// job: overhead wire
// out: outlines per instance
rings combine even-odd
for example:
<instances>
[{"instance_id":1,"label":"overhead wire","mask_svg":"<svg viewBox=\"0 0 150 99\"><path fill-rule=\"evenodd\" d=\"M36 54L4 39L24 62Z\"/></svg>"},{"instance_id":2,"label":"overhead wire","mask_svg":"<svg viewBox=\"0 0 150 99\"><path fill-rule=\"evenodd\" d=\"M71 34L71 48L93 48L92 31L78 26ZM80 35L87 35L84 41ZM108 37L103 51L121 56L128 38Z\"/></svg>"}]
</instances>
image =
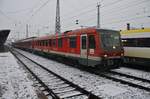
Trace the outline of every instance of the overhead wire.
<instances>
[{"instance_id":1,"label":"overhead wire","mask_svg":"<svg viewBox=\"0 0 150 99\"><path fill-rule=\"evenodd\" d=\"M126 22L127 23L126 21L135 21L135 20L138 20L143 18L147 18L148 16L147 15L142 15L142 16L135 15L134 17L128 17L127 19L126 17L122 18L121 20L115 20L111 22L107 22L100 25L116 24L115 23L118 23L118 24L122 22ZM88 23L93 23L94 22L96 23L96 20L90 20L90 19L84 20L87 21L86 24L88 24ZM70 27L75 26L76 24L73 25L70 25ZM147 14L150 14L150 13L147 13ZM68 27L69 27L69 24ZM92 18L91 18L92 19ZM88 21L87 20L88 20ZM67 27L67 26L66 26Z\"/></svg>"},{"instance_id":2,"label":"overhead wire","mask_svg":"<svg viewBox=\"0 0 150 99\"><path fill-rule=\"evenodd\" d=\"M141 2L135 3L134 5L137 6L139 5L137 4L141 4L149 1L143 1ZM131 5L129 6L125 6L129 9L126 9L126 11L130 9L128 8L131 7ZM89 22L89 19L87 19L88 21L86 22ZM133 7L133 4L132 6ZM92 17L93 19L93 16ZM96 16L95 15L95 17L96 17Z\"/></svg>"},{"instance_id":3,"label":"overhead wire","mask_svg":"<svg viewBox=\"0 0 150 99\"><path fill-rule=\"evenodd\" d=\"M122 13L129 10L129 8L131 8L132 6L132 8L140 5L144 3L150 2L147 0L142 0L144 1L136 2L134 3L134 7L132 3L128 3L131 4L122 8L116 8L118 9L122 12L115 11L114 13L113 11L113 15L115 12L115 14ZM110 11L106 12L108 11L102 11L107 13L109 14L105 14L105 15L109 15L110 13L108 12L112 12ZM135 0L135 1L136 1L137 0Z\"/></svg>"},{"instance_id":4,"label":"overhead wire","mask_svg":"<svg viewBox=\"0 0 150 99\"><path fill-rule=\"evenodd\" d=\"M146 18L148 16L145 15L143 16L138 16L125 19L120 20L116 20L111 22L104 23L106 24L110 24L123 22L129 21L138 20L142 18Z\"/></svg>"},{"instance_id":5,"label":"overhead wire","mask_svg":"<svg viewBox=\"0 0 150 99\"><path fill-rule=\"evenodd\" d=\"M89 13L92 13L93 11L96 11L96 8L93 9L88 9L89 10L83 11L83 12L80 12L77 14L69 17L66 17L61 20L63 22L72 21L71 19L75 18L75 17L79 17ZM38 9L35 10L35 11L34 10L30 17L29 18L30 21L45 6L49 3L49 0L48 0L42 4ZM108 7L125 0L117 0L113 2L103 6L101 6L101 8L105 8L105 7ZM123 10L127 10L127 9L130 9L127 7L127 9L124 8ZM92 16L92 19L94 16ZM85 21L86 21L86 18L85 18ZM137 4L136 2L135 4ZM118 8L120 10L120 8ZM118 14L119 12L117 12ZM121 14L122 12L120 12ZM87 21L88 23L89 21ZM132 7L133 5L131 6ZM69 14L72 15L72 14ZM137 6L135 5L135 6ZM79 16L79 15L81 15ZM140 2L141 2L141 1ZM94 4L94 3L93 4ZM95 3L96 4L96 3ZM92 4L91 5L92 5ZM96 17L96 16L95 16ZM88 20L89 20L89 19ZM92 21L92 20L91 20ZM28 22L28 21L27 22Z\"/></svg>"},{"instance_id":6,"label":"overhead wire","mask_svg":"<svg viewBox=\"0 0 150 99\"><path fill-rule=\"evenodd\" d=\"M21 28L22 27L27 24L28 24L31 19L44 7L52 0L47 0L43 3L42 4L39 8L38 6L38 9L34 10L36 11L33 11L37 5L34 6L32 10L31 15L29 17L26 21L26 23L24 23L21 27L20 25L20 30Z\"/></svg>"},{"instance_id":7,"label":"overhead wire","mask_svg":"<svg viewBox=\"0 0 150 99\"><path fill-rule=\"evenodd\" d=\"M18 20L13 19L5 14L0 8L0 11L1 15L2 15L13 23L14 23Z\"/></svg>"},{"instance_id":8,"label":"overhead wire","mask_svg":"<svg viewBox=\"0 0 150 99\"><path fill-rule=\"evenodd\" d=\"M34 18L34 14L35 15L44 7L52 0L48 0L42 4L37 10L32 13L30 19L29 19L30 21L33 16Z\"/></svg>"},{"instance_id":9,"label":"overhead wire","mask_svg":"<svg viewBox=\"0 0 150 99\"><path fill-rule=\"evenodd\" d=\"M114 3L115 5L117 1L120 1L121 2L122 1L124 0L118 0L112 3L109 3L109 5L102 6L101 8L110 6L111 4L111 7ZM69 21L73 21L70 19L78 16L73 16L71 17L65 19L67 20L60 20L62 21L66 21L64 22ZM81 13L79 15L80 17L85 15L87 14ZM95 11L94 10L96 11L96 8L92 10L90 11ZM89 11L87 11L86 13L91 12ZM128 6L127 5L127 7L128 7ZM96 13L95 14L96 16ZM119 3L119 2L118 2L118 3Z\"/></svg>"},{"instance_id":10,"label":"overhead wire","mask_svg":"<svg viewBox=\"0 0 150 99\"><path fill-rule=\"evenodd\" d=\"M63 18L62 21L64 21L75 17L82 16L86 14L91 12L96 11L96 8L92 8L92 9L87 10L83 12L79 12L79 13L70 17ZM101 8L106 7L112 5L113 5L122 1L125 1L123 0L117 0L117 1L110 3L104 6L101 6ZM69 13L69 15L72 15L72 13ZM95 5L97 4L96 2Z\"/></svg>"},{"instance_id":11,"label":"overhead wire","mask_svg":"<svg viewBox=\"0 0 150 99\"><path fill-rule=\"evenodd\" d=\"M38 4L39 2L40 1L42 0L37 0L39 1L32 7L22 9L14 11L5 12L5 14L16 14L21 13L27 11L30 13Z\"/></svg>"}]
</instances>

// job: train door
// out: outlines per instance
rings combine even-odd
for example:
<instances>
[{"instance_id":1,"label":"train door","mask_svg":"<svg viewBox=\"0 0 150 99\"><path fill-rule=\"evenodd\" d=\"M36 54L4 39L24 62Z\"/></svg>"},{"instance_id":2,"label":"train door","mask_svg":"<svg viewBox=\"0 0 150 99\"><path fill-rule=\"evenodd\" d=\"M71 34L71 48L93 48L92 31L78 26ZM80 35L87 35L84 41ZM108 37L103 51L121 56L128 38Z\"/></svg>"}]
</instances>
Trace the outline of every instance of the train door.
<instances>
[{"instance_id":1,"label":"train door","mask_svg":"<svg viewBox=\"0 0 150 99\"><path fill-rule=\"evenodd\" d=\"M87 35L88 34L82 34L80 37L80 45L81 43L80 52L80 58L81 56L80 63L87 66L88 66L88 47L87 40L88 42L87 38L88 40Z\"/></svg>"}]
</instances>

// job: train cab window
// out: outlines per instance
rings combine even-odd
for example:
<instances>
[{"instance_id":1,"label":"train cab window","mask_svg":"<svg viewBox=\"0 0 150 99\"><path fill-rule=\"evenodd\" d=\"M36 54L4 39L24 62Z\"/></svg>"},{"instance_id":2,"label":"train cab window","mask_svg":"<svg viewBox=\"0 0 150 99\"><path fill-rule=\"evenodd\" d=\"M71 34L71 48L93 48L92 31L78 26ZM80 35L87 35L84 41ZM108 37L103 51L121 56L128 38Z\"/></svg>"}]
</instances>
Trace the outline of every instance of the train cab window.
<instances>
[{"instance_id":1,"label":"train cab window","mask_svg":"<svg viewBox=\"0 0 150 99\"><path fill-rule=\"evenodd\" d=\"M58 47L61 48L62 48L62 38L59 38L58 41Z\"/></svg>"},{"instance_id":2,"label":"train cab window","mask_svg":"<svg viewBox=\"0 0 150 99\"><path fill-rule=\"evenodd\" d=\"M87 46L86 41L87 43L86 39L86 36L82 36L82 49L86 49L86 44Z\"/></svg>"},{"instance_id":3,"label":"train cab window","mask_svg":"<svg viewBox=\"0 0 150 99\"><path fill-rule=\"evenodd\" d=\"M94 35L90 35L88 38L89 44L89 48L91 49L95 49L96 45L95 47L96 43L95 45L95 39Z\"/></svg>"},{"instance_id":4,"label":"train cab window","mask_svg":"<svg viewBox=\"0 0 150 99\"><path fill-rule=\"evenodd\" d=\"M52 43L50 42L52 42L50 38L48 41L49 42L49 46L52 46Z\"/></svg>"},{"instance_id":5,"label":"train cab window","mask_svg":"<svg viewBox=\"0 0 150 99\"><path fill-rule=\"evenodd\" d=\"M76 48L76 47L77 43L76 45L77 37L71 37L70 36L69 41L70 48Z\"/></svg>"}]
</instances>

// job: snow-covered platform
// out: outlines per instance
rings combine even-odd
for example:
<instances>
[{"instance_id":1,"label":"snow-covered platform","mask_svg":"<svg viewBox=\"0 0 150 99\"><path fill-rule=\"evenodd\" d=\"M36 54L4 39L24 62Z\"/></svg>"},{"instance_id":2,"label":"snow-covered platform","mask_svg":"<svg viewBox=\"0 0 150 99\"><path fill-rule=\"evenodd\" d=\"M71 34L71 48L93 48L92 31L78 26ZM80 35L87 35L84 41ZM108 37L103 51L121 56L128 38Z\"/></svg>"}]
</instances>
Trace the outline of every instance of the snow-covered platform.
<instances>
[{"instance_id":1,"label":"snow-covered platform","mask_svg":"<svg viewBox=\"0 0 150 99\"><path fill-rule=\"evenodd\" d=\"M27 72L26 74L22 67L19 66L16 60L13 55L9 52L5 52L7 53L0 53L0 99L38 99L36 92L33 86L33 82L29 79L27 77Z\"/></svg>"}]
</instances>

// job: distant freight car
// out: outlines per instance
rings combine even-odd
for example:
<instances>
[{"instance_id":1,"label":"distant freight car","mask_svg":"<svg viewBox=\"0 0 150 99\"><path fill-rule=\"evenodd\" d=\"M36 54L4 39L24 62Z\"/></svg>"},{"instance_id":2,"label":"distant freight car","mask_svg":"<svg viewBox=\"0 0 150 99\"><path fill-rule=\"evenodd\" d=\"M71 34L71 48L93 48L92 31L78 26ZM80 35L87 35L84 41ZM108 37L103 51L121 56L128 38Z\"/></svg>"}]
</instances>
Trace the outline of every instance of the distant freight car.
<instances>
[{"instance_id":1,"label":"distant freight car","mask_svg":"<svg viewBox=\"0 0 150 99\"><path fill-rule=\"evenodd\" d=\"M124 57L125 55L124 62L127 63L132 63L132 64L134 63L145 66L149 66L150 64L150 28L144 28L146 29L142 28L144 29L139 29L129 30L121 31L121 36L124 48Z\"/></svg>"},{"instance_id":2,"label":"distant freight car","mask_svg":"<svg viewBox=\"0 0 150 99\"><path fill-rule=\"evenodd\" d=\"M124 52L123 53L123 48L121 42L120 33L117 31L105 29L87 28L81 28L83 29L74 30L65 32L60 35L53 35L42 37L35 38L31 38L26 40L19 41L14 43L15 47L21 48L24 49L28 49L28 50L40 53L45 53L45 55L48 55L52 57L60 57L64 59L66 58L71 61L73 61L76 63L81 64L87 66L99 67L100 68L102 67L107 69L108 68L113 68L118 66L121 62L122 57Z\"/></svg>"}]
</instances>

